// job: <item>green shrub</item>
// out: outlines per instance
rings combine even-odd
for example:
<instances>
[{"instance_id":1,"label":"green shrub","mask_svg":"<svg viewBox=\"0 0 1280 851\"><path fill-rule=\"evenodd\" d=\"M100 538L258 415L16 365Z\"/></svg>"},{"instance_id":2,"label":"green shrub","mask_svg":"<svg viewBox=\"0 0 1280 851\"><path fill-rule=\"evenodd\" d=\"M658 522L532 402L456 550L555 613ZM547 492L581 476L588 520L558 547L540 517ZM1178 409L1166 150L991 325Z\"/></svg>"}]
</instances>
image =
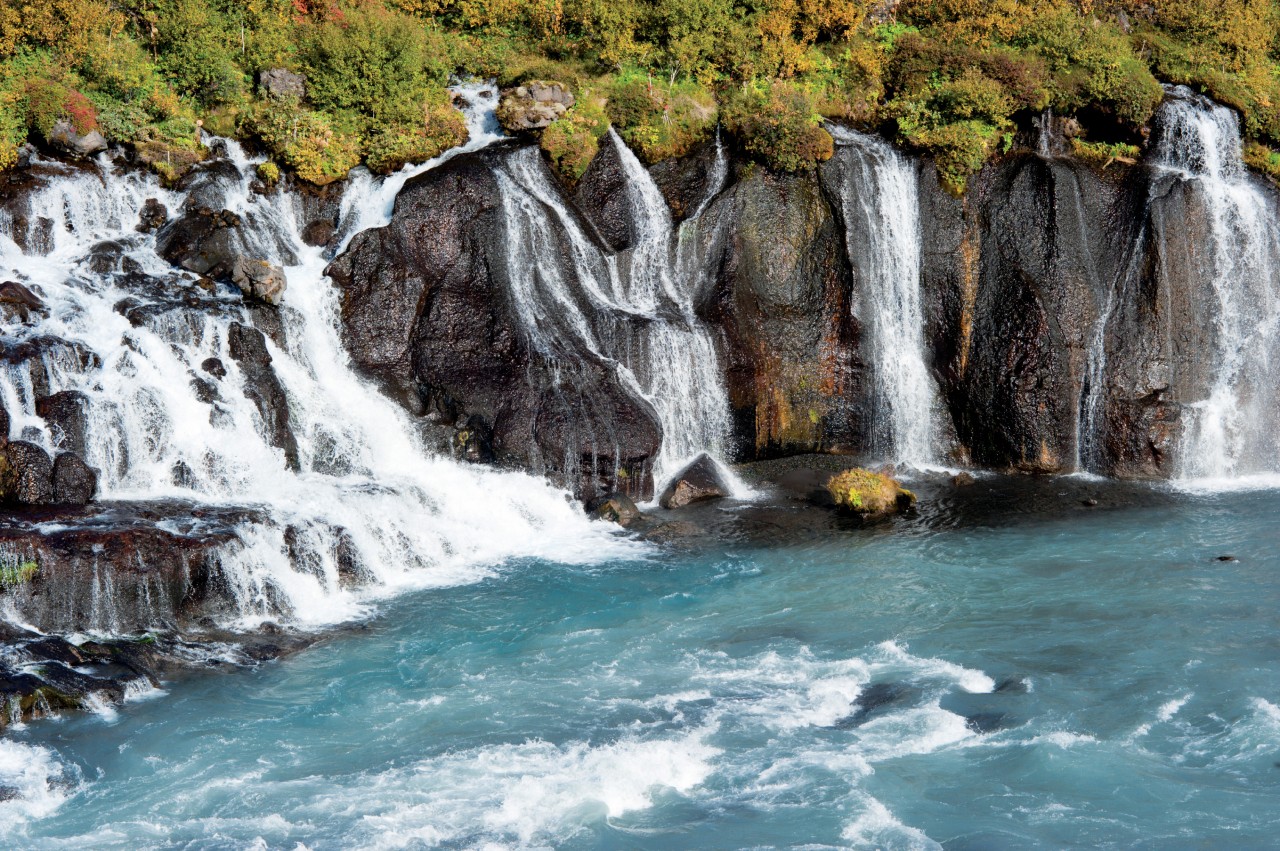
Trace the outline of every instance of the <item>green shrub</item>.
<instances>
[{"instance_id":1,"label":"green shrub","mask_svg":"<svg viewBox=\"0 0 1280 851\"><path fill-rule=\"evenodd\" d=\"M352 131L336 127L334 121L328 114L309 110L292 101L259 102L247 118L246 129L258 137L275 157L295 171L302 180L322 186L343 178L360 162L360 147L357 135Z\"/></svg>"},{"instance_id":2,"label":"green shrub","mask_svg":"<svg viewBox=\"0 0 1280 851\"><path fill-rule=\"evenodd\" d=\"M710 91L694 81L662 82L636 72L628 72L611 81L607 89L607 115L625 141L646 162L651 163L685 154L695 144L713 133L717 118L716 99Z\"/></svg>"},{"instance_id":3,"label":"green shrub","mask_svg":"<svg viewBox=\"0 0 1280 851\"><path fill-rule=\"evenodd\" d=\"M728 98L723 110L724 124L748 154L775 169L791 172L812 168L834 155L833 137L822 127L822 121L809 94L796 85L783 81L763 81L737 88Z\"/></svg>"},{"instance_id":4,"label":"green shrub","mask_svg":"<svg viewBox=\"0 0 1280 851\"><path fill-rule=\"evenodd\" d=\"M1077 138L1072 138L1071 143L1072 152L1075 156L1083 161L1092 165L1104 168L1117 161L1127 164L1134 164L1142 152L1137 145L1125 143L1092 142Z\"/></svg>"},{"instance_id":5,"label":"green shrub","mask_svg":"<svg viewBox=\"0 0 1280 851\"><path fill-rule=\"evenodd\" d=\"M256 168L256 173L259 179L267 186L274 186L279 180L281 175L279 168L274 162L268 160L259 164Z\"/></svg>"},{"instance_id":6,"label":"green shrub","mask_svg":"<svg viewBox=\"0 0 1280 851\"><path fill-rule=\"evenodd\" d=\"M572 185L580 179L599 149L600 141L606 134L610 125L604 106L604 101L588 90L580 93L576 103L564 117L554 122L541 133L540 143L542 150L547 153L557 173Z\"/></svg>"},{"instance_id":7,"label":"green shrub","mask_svg":"<svg viewBox=\"0 0 1280 851\"><path fill-rule=\"evenodd\" d=\"M309 100L320 110L332 113L349 112L357 114L372 131L393 124L417 124L432 87L443 86L451 69L447 56L440 56L423 27L408 17L373 5L364 5L351 10L340 19L304 29L299 57L307 75Z\"/></svg>"}]
</instances>

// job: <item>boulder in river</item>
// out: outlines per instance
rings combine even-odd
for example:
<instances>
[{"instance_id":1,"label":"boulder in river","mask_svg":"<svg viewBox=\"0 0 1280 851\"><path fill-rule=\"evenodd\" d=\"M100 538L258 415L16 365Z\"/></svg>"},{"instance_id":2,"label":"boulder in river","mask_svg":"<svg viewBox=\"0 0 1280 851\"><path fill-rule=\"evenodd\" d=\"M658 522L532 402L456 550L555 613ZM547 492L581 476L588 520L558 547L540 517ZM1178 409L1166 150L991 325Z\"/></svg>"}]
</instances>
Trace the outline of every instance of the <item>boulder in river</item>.
<instances>
[{"instance_id":1,"label":"boulder in river","mask_svg":"<svg viewBox=\"0 0 1280 851\"><path fill-rule=\"evenodd\" d=\"M262 260L256 260L240 255L232 260L229 269L230 280L246 295L272 305L278 305L286 288L287 282L282 268Z\"/></svg>"},{"instance_id":2,"label":"boulder in river","mask_svg":"<svg viewBox=\"0 0 1280 851\"><path fill-rule=\"evenodd\" d=\"M22 440L9 442L0 448L0 504L11 505L44 505L53 501L53 486L52 482L53 462L43 448L35 444Z\"/></svg>"},{"instance_id":3,"label":"boulder in river","mask_svg":"<svg viewBox=\"0 0 1280 851\"><path fill-rule=\"evenodd\" d=\"M623 527L627 527L642 519L643 515L632 500L625 494L614 492L587 502L585 507L588 514L593 518L615 523Z\"/></svg>"},{"instance_id":4,"label":"boulder in river","mask_svg":"<svg viewBox=\"0 0 1280 851\"><path fill-rule=\"evenodd\" d=\"M54 462L51 480L52 488L52 503L62 505L83 505L93 501L97 492L98 477L97 472L74 453L67 452L59 454Z\"/></svg>"},{"instance_id":5,"label":"boulder in river","mask_svg":"<svg viewBox=\"0 0 1280 851\"><path fill-rule=\"evenodd\" d=\"M150 232L158 230L168 222L169 214L167 207L155 198L147 198L140 212L138 228L139 232Z\"/></svg>"},{"instance_id":6,"label":"boulder in river","mask_svg":"<svg viewBox=\"0 0 1280 851\"><path fill-rule=\"evenodd\" d=\"M827 487L837 507L865 519L876 519L905 511L917 501L915 495L902 487L896 480L887 475L859 468L852 468L834 476L827 482Z\"/></svg>"},{"instance_id":7,"label":"boulder in river","mask_svg":"<svg viewBox=\"0 0 1280 851\"><path fill-rule=\"evenodd\" d=\"M698 502L730 496L730 487L725 481L715 461L704 453L681 471L664 490L659 500L662 507L668 509L675 509Z\"/></svg>"}]
</instances>

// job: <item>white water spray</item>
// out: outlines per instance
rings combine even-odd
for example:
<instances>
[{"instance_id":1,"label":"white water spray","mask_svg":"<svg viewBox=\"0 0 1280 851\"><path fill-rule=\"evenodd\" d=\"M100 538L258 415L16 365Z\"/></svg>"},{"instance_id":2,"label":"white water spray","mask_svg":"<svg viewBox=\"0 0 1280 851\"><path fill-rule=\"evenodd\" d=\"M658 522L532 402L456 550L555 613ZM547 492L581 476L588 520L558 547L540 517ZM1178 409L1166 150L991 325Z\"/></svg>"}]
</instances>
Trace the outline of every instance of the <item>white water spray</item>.
<instances>
[{"instance_id":1,"label":"white water spray","mask_svg":"<svg viewBox=\"0 0 1280 851\"><path fill-rule=\"evenodd\" d=\"M925 360L924 325L921 297L921 236L918 187L915 171L910 162L882 140L835 126L830 127L842 162L840 195L847 232L847 253L864 295L871 340L875 399L875 428L871 447L877 455L894 461L921 464L936 463L944 418L939 392Z\"/></svg>"},{"instance_id":2,"label":"white water spray","mask_svg":"<svg viewBox=\"0 0 1280 851\"><path fill-rule=\"evenodd\" d=\"M658 488L702 451L722 459L730 429L730 413L714 343L694 311L695 299L711 283L695 246L699 219L727 176L727 162L718 144L709 194L677 232L668 207L653 179L612 130L609 135L626 175L626 194L637 239L621 264L618 256L605 253L588 237L533 148L515 154L498 170L508 241L509 286L534 345L547 356L565 356L580 348L614 366L621 382L653 409L663 429L663 445L653 473ZM737 493L744 495L750 491L725 470Z\"/></svg>"},{"instance_id":3,"label":"white water spray","mask_svg":"<svg viewBox=\"0 0 1280 851\"><path fill-rule=\"evenodd\" d=\"M1206 266L1215 309L1212 313L1213 351L1203 353L1213 361L1208 397L1191 401L1184 413L1184 428L1179 455L1181 478L1228 478L1280 469L1280 447L1273 427L1277 398L1269 365L1277 346L1276 326L1280 318L1280 300L1276 279L1277 235L1271 223L1272 212L1260 190L1251 182L1242 160L1239 124L1234 112L1178 87L1160 110L1161 133L1154 163L1176 179L1193 182L1203 201L1211 241L1207 248Z\"/></svg>"},{"instance_id":4,"label":"white water spray","mask_svg":"<svg viewBox=\"0 0 1280 851\"><path fill-rule=\"evenodd\" d=\"M36 382L44 394L75 389L89 397L87 461L101 470L102 499L174 499L252 507L259 519L245 524L220 559L226 585L234 593L236 626L284 617L302 625L329 623L363 613L368 597L408 587L442 586L474 581L511 556L593 560L616 543L555 488L533 477L472 467L426 454L407 413L355 374L339 339L336 292L325 276L323 250L303 244L292 198L282 191L261 196L252 190L254 161L226 142L237 178L216 178L227 208L241 213L265 260L287 262L288 287L279 313L285 330L283 347L268 338L267 347L286 394L300 471L291 470L248 397L251 381L228 351L233 323L253 324L236 295L207 296L155 254L155 237L134 232L143 201L154 196L176 212L185 197L162 189L149 174L118 175L105 157L91 170L70 170L30 196L33 224L43 215L52 224L46 252L25 253L16 247L13 221L0 222L0 272L38 290L50 314L33 327L6 329L18 342L53 336L43 355L8 365L0 377L0 396L14 420L10 432L53 448L53 436L34 410ZM406 179L439 163L439 159L382 181L357 175L344 201L340 233L387 222L396 192ZM473 150L493 140L492 95L481 97L482 86L464 87ZM95 272L91 248L106 238L117 242L122 273ZM348 590L339 575L340 555L364 580L366 591ZM103 610L87 628L109 632L113 613ZM215 379L202 364L218 358L227 374ZM144 307L132 323L122 312L129 304Z\"/></svg>"}]
</instances>

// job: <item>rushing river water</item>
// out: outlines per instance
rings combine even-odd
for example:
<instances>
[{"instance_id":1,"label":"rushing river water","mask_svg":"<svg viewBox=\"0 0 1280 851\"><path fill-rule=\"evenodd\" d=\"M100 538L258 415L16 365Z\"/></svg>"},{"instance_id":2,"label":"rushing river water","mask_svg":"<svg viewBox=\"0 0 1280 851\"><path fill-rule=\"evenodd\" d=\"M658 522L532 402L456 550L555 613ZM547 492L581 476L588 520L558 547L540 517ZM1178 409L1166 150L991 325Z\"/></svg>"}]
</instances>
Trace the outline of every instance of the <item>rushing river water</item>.
<instances>
[{"instance_id":1,"label":"rushing river water","mask_svg":"<svg viewBox=\"0 0 1280 851\"><path fill-rule=\"evenodd\" d=\"M0 774L31 797L0 805L9 848L678 848L809 847L1273 847L1280 819L1280 491L1204 495L1069 479L1032 481L992 477L970 488L923 485L920 514L867 530L845 526L836 517L776 500L721 504L694 516L716 534L697 550L636 549L634 558L573 566L537 561L515 562L476 584L402 595L359 625L279 663L185 677L164 698L134 701L116 712L60 718L15 730L0 752Z\"/></svg>"}]
</instances>

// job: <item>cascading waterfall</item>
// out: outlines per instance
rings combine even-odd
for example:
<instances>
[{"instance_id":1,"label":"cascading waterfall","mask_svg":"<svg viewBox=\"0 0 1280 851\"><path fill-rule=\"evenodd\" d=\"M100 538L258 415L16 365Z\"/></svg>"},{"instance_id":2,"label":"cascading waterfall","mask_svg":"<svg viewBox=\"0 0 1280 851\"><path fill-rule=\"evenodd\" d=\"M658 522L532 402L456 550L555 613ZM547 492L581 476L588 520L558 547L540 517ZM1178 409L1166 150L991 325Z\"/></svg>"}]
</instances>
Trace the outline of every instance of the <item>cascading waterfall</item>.
<instances>
[{"instance_id":1,"label":"cascading waterfall","mask_svg":"<svg viewBox=\"0 0 1280 851\"><path fill-rule=\"evenodd\" d=\"M158 198L171 210L181 209L185 196L162 188L150 174L118 174L105 156L90 169L69 169L30 197L32 226L49 231L39 246L24 253L15 240L36 244L11 221L0 222L0 272L36 290L48 307L48 317L19 332L23 340L56 339L41 357L50 393L72 389L88 396L87 461L100 470L102 500L173 500L248 506L258 510L220 559L226 584L235 594L237 626L285 617L302 624L334 622L363 612L367 596L407 587L445 586L474 580L508 557L593 558L614 539L588 523L567 495L532 477L463 465L425 453L407 414L354 373L339 338L336 294L324 274L324 251L303 244L291 195L282 191L260 195L252 190L255 163L235 143L222 141L236 175L213 177L227 208L242 215L255 255L286 266L288 286L280 312L285 342L265 341L286 396L298 453L295 472L245 393L251 379L230 352L234 324L252 325L251 311L229 290L190 309L183 301L199 294L191 275L179 273L155 253L155 236L134 232L145 198ZM343 202L341 234L387 222L395 194L406 178L436 165L430 162L383 181L355 176ZM17 363L0 373L0 396L12 417L11 434L53 448L53 436L36 411L31 364ZM480 85L463 87L471 140L440 159L483 146L496 139L492 97ZM367 591L348 591L339 579L339 551L355 563ZM218 358L226 374L214 381L202 364ZM107 631L113 622L106 612L88 628ZM115 257L116 271L101 272L101 256ZM115 254L103 254L103 240L113 241Z\"/></svg>"},{"instance_id":2,"label":"cascading waterfall","mask_svg":"<svg viewBox=\"0 0 1280 851\"><path fill-rule=\"evenodd\" d=\"M1172 90L1158 117L1160 134L1154 162L1167 176L1194 183L1204 205L1211 242L1207 247L1208 282L1215 308L1211 320L1213 333L1212 370L1207 398L1191 402L1185 412L1180 454L1182 478L1223 478L1280 469L1280 445L1272 425L1277 399L1270 365L1278 343L1276 328L1280 315L1275 263L1280 250L1266 199L1250 179L1241 157L1241 137L1235 112L1180 87Z\"/></svg>"},{"instance_id":3,"label":"cascading waterfall","mask_svg":"<svg viewBox=\"0 0 1280 851\"><path fill-rule=\"evenodd\" d=\"M842 167L838 175L849 259L865 295L866 320L869 326L874 377L875 422L871 448L876 455L898 462L928 464L937 461L944 425L944 416L937 386L925 361L924 324L920 290L921 270L921 236L917 179L913 165L883 140L831 125Z\"/></svg>"},{"instance_id":4,"label":"cascading waterfall","mask_svg":"<svg viewBox=\"0 0 1280 851\"><path fill-rule=\"evenodd\" d=\"M623 384L652 407L663 429L663 444L653 473L659 487L701 451L722 458L730 428L729 406L712 337L694 314L695 299L710 284L694 243L701 215L727 178L727 160L717 141L717 156L708 195L677 231L666 203L650 175L615 133L609 132L626 176L626 194L637 239L623 258L603 252L590 238L566 203L533 148L514 155L498 172L508 239L509 287L535 347L547 355L566 357L580 348L614 365ZM739 493L748 490L725 471Z\"/></svg>"}]
</instances>

